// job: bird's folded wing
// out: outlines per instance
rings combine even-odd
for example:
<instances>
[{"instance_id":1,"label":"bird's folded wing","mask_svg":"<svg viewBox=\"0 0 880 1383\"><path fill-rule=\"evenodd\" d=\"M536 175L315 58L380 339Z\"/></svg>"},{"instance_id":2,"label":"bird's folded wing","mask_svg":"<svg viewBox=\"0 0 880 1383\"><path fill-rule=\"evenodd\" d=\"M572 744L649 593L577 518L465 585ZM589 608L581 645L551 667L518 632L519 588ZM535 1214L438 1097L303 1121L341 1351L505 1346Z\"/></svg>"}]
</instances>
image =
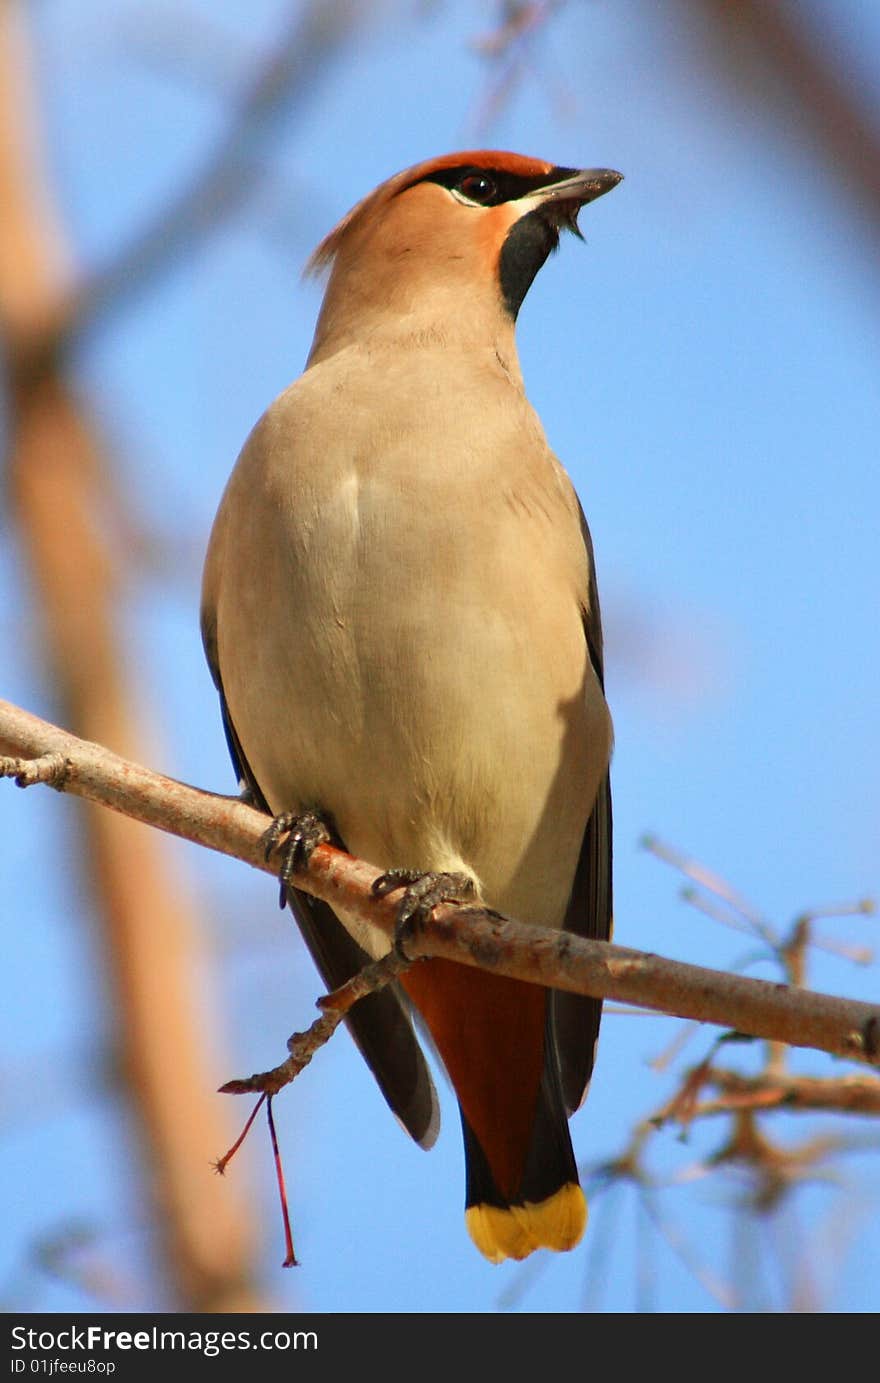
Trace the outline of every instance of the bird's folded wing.
<instances>
[{"instance_id":1,"label":"bird's folded wing","mask_svg":"<svg viewBox=\"0 0 880 1383\"><path fill-rule=\"evenodd\" d=\"M612 928L612 807L610 775L607 770L586 826L563 929L588 938L603 940L610 939ZM569 1114L581 1106L586 1096L593 1068L602 1010L602 1000L555 990L552 999L550 1021L557 1054L563 1099ZM594 672L604 690L604 654L601 618L592 541L586 518L579 505L582 534L589 571L588 606L584 613L584 635Z\"/></svg>"}]
</instances>

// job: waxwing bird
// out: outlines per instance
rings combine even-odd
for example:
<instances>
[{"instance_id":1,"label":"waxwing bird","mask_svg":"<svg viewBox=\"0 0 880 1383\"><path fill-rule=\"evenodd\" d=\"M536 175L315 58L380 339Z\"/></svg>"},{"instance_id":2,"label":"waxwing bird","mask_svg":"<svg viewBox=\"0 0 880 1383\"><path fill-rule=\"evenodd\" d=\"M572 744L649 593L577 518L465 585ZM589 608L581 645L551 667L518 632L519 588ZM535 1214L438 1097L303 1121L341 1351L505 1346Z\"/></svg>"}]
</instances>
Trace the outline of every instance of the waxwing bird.
<instances>
[{"instance_id":1,"label":"waxwing bird","mask_svg":"<svg viewBox=\"0 0 880 1383\"><path fill-rule=\"evenodd\" d=\"M233 760L256 801L274 816L309 814L335 843L382 869L465 877L481 902L523 922L605 939L611 929L611 722L604 695L602 637L591 538L577 498L526 397L513 335L518 310L534 277L583 206L616 186L621 175L606 169L579 171L509 153L484 151L446 155L397 174L360 202L318 247L311 264L330 273L306 370L265 412L242 449L214 523L204 574L202 630ZM437 1096L410 1018L415 1009L445 1066L459 1103L466 1151L466 1228L491 1262L576 1245L587 1221L566 1119L586 1094L599 1027L601 1003L433 958L410 967L400 982L359 1002L348 1025L388 1104L415 1140L430 1147L438 1128ZM335 988L390 945L378 928L339 919L329 907L291 886L287 898L325 983Z\"/></svg>"}]
</instances>

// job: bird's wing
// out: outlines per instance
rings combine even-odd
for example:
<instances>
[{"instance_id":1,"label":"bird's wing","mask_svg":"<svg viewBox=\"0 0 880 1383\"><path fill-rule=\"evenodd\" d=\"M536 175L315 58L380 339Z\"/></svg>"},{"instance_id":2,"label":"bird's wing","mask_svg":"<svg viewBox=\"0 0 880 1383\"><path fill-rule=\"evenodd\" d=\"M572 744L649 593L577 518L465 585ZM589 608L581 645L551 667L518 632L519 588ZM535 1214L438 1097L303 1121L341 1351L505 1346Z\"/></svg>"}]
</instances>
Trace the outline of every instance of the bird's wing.
<instances>
[{"instance_id":1,"label":"bird's wing","mask_svg":"<svg viewBox=\"0 0 880 1383\"><path fill-rule=\"evenodd\" d=\"M439 1130L439 1104L433 1081L413 1029L406 1000L396 985L388 985L358 1001L344 1020L390 1108L415 1141L427 1149L434 1144ZM371 961L369 956L352 938L331 908L324 902L290 886L286 891L287 901L313 959L328 989L338 988ZM225 699L217 657L216 638L209 617L203 616L202 632L207 658L220 698L223 723L230 754L239 782L248 789L257 807L271 815L271 811L246 759Z\"/></svg>"},{"instance_id":2,"label":"bird's wing","mask_svg":"<svg viewBox=\"0 0 880 1383\"><path fill-rule=\"evenodd\" d=\"M606 771L586 827L564 922L563 929L588 938L608 940L612 930L612 812L610 774ZM549 1019L558 1061L563 1100L570 1114L581 1105L587 1093L592 1072L602 1010L602 1000L561 991L553 991ZM600 684L604 686L603 638L592 542L587 522L581 509L581 528L589 565L588 605L584 613L584 631L591 662Z\"/></svg>"}]
</instances>

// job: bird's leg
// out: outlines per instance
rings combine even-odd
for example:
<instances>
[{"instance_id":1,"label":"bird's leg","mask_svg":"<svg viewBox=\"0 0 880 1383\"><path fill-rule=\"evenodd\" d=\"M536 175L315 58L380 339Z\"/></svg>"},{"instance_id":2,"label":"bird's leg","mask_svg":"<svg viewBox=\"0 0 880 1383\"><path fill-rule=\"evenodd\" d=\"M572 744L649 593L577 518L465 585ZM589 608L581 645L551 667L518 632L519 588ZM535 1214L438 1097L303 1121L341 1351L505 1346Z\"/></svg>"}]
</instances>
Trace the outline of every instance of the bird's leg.
<instances>
[{"instance_id":1,"label":"bird's leg","mask_svg":"<svg viewBox=\"0 0 880 1383\"><path fill-rule=\"evenodd\" d=\"M394 951L404 959L408 959L403 943L429 916L434 907L443 902L462 902L476 896L476 886L473 879L464 873L431 871L427 872L396 868L383 873L373 883L371 892L378 897L384 897L398 889L404 889L404 894L399 907L394 934Z\"/></svg>"},{"instance_id":2,"label":"bird's leg","mask_svg":"<svg viewBox=\"0 0 880 1383\"><path fill-rule=\"evenodd\" d=\"M295 873L307 867L312 854L317 846L332 841L332 832L326 820L317 811L309 810L302 812L284 812L275 817L261 838L267 862L275 849L279 849L280 863L278 874L280 885L280 907L284 908L286 900L286 889Z\"/></svg>"}]
</instances>

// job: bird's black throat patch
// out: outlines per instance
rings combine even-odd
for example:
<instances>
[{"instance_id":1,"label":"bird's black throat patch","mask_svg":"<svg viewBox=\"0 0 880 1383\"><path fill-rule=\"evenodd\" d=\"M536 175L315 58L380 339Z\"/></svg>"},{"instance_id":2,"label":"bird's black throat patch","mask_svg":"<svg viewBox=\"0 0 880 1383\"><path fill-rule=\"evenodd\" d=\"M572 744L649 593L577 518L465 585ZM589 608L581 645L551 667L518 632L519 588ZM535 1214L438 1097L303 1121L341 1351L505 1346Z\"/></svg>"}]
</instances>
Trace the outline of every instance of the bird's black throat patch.
<instances>
[{"instance_id":1,"label":"bird's black throat patch","mask_svg":"<svg viewBox=\"0 0 880 1383\"><path fill-rule=\"evenodd\" d=\"M519 219L511 228L502 246L498 268L501 292L506 307L514 320L535 277L552 251L557 248L559 240L559 227L549 218L541 206Z\"/></svg>"}]
</instances>

